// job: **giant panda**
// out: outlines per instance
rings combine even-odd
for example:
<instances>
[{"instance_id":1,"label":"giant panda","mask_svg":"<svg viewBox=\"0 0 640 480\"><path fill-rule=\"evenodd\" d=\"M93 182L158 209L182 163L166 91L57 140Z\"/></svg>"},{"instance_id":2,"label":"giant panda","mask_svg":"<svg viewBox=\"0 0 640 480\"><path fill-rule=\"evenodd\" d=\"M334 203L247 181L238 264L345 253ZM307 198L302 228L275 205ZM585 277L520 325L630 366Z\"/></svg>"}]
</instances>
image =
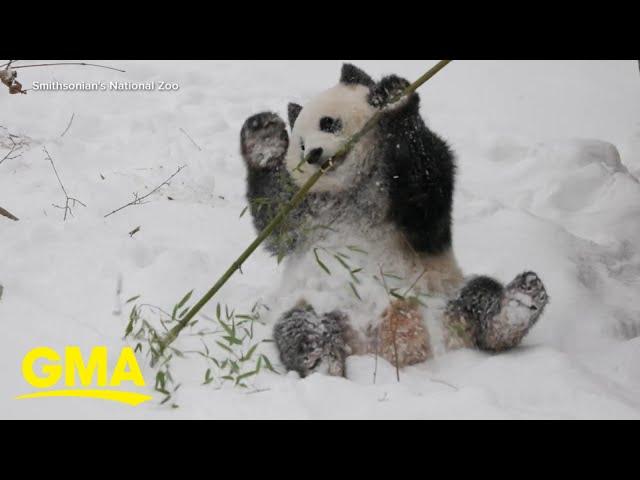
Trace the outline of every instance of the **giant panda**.
<instances>
[{"instance_id":1,"label":"giant panda","mask_svg":"<svg viewBox=\"0 0 640 480\"><path fill-rule=\"evenodd\" d=\"M344 377L346 356L353 354L375 353L399 367L425 361L434 354L436 343L442 349L474 347L493 352L516 347L539 318L549 299L539 275L527 270L506 285L486 276L463 277L452 248L452 210L456 165L451 147L427 127L420 114L420 99L417 92L388 107L387 101L410 84L394 74L375 82L367 73L350 64L343 64L338 84L313 98L304 105L288 104L288 126L276 113L264 112L247 118L240 132L241 153L247 169L247 196L256 230L262 230L312 174L333 156L333 165L315 184L305 199L267 239L266 248L284 262L283 280L277 291L273 337L284 367L305 376L317 371ZM380 109L384 109L379 122L345 156L334 157L339 148Z\"/></svg>"}]
</instances>

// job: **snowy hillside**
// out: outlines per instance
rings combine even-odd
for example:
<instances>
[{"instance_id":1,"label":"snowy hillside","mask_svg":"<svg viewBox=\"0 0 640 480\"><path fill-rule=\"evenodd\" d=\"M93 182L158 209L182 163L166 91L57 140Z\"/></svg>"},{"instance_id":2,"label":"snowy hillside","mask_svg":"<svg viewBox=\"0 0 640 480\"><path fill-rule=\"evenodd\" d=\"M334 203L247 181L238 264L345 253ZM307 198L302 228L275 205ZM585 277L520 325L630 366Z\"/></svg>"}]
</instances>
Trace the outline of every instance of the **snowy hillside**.
<instances>
[{"instance_id":1,"label":"snowy hillside","mask_svg":"<svg viewBox=\"0 0 640 480\"><path fill-rule=\"evenodd\" d=\"M169 404L159 405L162 395L153 392L154 369L140 361L153 401L135 407L93 399L60 398L15 400L16 396L34 390L21 375L22 358L32 348L107 345L113 353L121 348L131 306L123 303L132 296L169 310L188 291L195 288L194 299L202 295L255 236L249 215L244 215L245 169L238 151L240 125L251 114L270 109L285 117L288 101L301 102L337 82L342 61L257 61L185 62L108 62L126 73L83 67L56 67L20 70L18 78L27 89L35 82L169 81L179 83L178 92L42 92L14 95L0 88L0 161L11 148L10 133L22 143L21 149L0 164L0 205L19 218L16 222L0 216L0 369L1 381L0 418L640 418L640 78L637 61L454 61L420 90L423 115L431 128L449 141L457 155L459 170L454 211L454 249L465 273L485 273L506 282L527 268L538 272L552 299L543 316L518 349L497 356L471 350L446 353L427 363L403 369L399 384L392 366L380 359L374 384L374 357L349 357L347 379L315 375L300 380L295 373L277 375L266 370L251 379L248 389L202 384L207 365L198 354L172 360L172 372L180 387ZM245 313L269 295L282 273L275 260L262 249L249 259L203 313L215 318L217 301ZM376 78L392 72L414 80L435 61L351 61ZM43 147L49 152L68 194L86 204L72 206L73 216L63 221L65 199ZM144 201L105 218L106 214L151 191L183 165L172 182ZM199 347L200 339L187 335L175 344L184 351ZM275 349L268 342L259 348L277 365ZM257 325L257 338L268 338L271 327Z\"/></svg>"}]
</instances>

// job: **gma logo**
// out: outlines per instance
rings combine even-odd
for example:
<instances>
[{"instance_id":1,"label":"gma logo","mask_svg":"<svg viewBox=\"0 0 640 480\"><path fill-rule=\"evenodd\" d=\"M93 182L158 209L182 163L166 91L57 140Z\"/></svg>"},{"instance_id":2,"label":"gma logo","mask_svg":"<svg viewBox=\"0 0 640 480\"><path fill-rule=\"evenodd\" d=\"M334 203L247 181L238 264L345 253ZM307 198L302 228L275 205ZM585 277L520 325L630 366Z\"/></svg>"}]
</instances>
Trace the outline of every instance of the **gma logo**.
<instances>
[{"instance_id":1,"label":"gma logo","mask_svg":"<svg viewBox=\"0 0 640 480\"><path fill-rule=\"evenodd\" d=\"M52 397L79 397L109 400L136 406L153 398L148 395L108 388L109 387L120 387L123 382L130 382L139 387L146 386L132 347L122 348L112 375L108 377L108 353L106 345L92 348L86 363L78 346L66 346L62 357L55 349L47 347L37 347L27 353L22 362L22 373L26 381L32 386L38 389L47 389L59 385L64 375L64 389L43 390L19 396L15 399L26 399ZM43 364L36 373L35 363L43 360Z\"/></svg>"}]
</instances>

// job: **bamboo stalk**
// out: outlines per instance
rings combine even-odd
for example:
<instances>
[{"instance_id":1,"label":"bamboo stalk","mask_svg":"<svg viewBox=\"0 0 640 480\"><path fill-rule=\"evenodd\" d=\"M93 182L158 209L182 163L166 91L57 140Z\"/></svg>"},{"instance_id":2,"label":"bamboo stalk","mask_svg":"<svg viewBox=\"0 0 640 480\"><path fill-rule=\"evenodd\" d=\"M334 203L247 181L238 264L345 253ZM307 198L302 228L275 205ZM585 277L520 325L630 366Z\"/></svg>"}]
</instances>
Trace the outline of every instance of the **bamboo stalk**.
<instances>
[{"instance_id":1,"label":"bamboo stalk","mask_svg":"<svg viewBox=\"0 0 640 480\"><path fill-rule=\"evenodd\" d=\"M160 353L177 338L179 334L195 316L215 295L258 247L277 228L293 209L297 207L320 178L333 167L333 159L349 152L358 141L376 125L386 109L382 108L375 113L356 134L355 134L335 153L333 157L326 161L318 171L307 180L294 196L259 234L256 238L240 255L223 274L211 288L189 311L159 342ZM392 104L414 92L448 64L451 60L442 60L404 90L389 101L386 106Z\"/></svg>"}]
</instances>

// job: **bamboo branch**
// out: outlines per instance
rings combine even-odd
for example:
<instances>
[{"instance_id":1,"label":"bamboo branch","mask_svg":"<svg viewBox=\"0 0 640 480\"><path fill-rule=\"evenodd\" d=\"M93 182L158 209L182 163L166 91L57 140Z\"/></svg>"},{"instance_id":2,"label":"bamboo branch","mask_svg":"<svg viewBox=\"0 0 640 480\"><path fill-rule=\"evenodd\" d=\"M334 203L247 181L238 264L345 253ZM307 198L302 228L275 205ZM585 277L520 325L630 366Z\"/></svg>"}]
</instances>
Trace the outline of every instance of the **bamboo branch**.
<instances>
[{"instance_id":1,"label":"bamboo branch","mask_svg":"<svg viewBox=\"0 0 640 480\"><path fill-rule=\"evenodd\" d=\"M161 356L167 347L177 338L180 333L191 321L200 310L205 306L257 248L263 241L267 239L289 214L294 209L301 203L310 190L321 177L334 166L334 158L340 157L348 153L358 141L376 125L385 111L386 107L413 93L448 64L451 60L442 60L409 86L405 90L394 97L381 109L374 114L357 133L352 136L341 148L316 171L272 220L258 235L255 239L240 255L222 275L210 289L189 311L158 343ZM152 367L156 363L152 361Z\"/></svg>"}]
</instances>

